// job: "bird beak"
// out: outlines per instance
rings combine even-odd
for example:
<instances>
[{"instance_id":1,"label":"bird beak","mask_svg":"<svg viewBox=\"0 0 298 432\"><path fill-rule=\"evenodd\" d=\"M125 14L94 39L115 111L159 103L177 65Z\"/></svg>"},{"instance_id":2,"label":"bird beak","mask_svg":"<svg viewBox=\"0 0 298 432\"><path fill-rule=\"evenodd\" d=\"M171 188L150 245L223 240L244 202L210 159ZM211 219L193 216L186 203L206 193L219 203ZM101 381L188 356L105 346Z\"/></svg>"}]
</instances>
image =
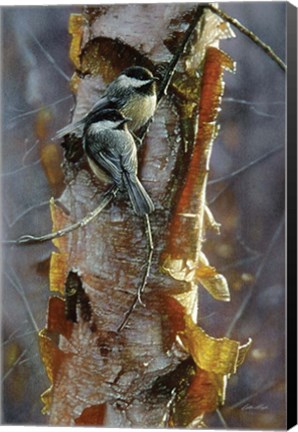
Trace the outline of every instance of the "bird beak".
<instances>
[{"instance_id":1,"label":"bird beak","mask_svg":"<svg viewBox=\"0 0 298 432\"><path fill-rule=\"evenodd\" d=\"M152 82L155 82L160 81L159 77L154 76L151 78Z\"/></svg>"}]
</instances>

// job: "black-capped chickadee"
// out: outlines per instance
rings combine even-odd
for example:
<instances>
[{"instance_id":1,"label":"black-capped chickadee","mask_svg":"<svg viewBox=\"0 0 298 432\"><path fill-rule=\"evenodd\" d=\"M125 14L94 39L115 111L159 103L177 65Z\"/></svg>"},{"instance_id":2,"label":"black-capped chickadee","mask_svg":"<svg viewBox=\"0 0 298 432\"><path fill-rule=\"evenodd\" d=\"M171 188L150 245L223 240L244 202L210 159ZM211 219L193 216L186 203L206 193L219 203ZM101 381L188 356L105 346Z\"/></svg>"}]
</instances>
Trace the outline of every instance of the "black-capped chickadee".
<instances>
[{"instance_id":1,"label":"black-capped chickadee","mask_svg":"<svg viewBox=\"0 0 298 432\"><path fill-rule=\"evenodd\" d=\"M77 136L82 136L85 124L103 109L115 109L119 111L125 116L130 118L129 129L132 131L136 131L146 124L153 115L156 108L157 99L156 88L156 82L158 78L154 76L148 69L138 66L133 66L126 69L113 81L108 86L105 93L86 115L78 121L70 124L58 131L55 138L60 138L70 133L74 133Z\"/></svg>"},{"instance_id":2,"label":"black-capped chickadee","mask_svg":"<svg viewBox=\"0 0 298 432\"><path fill-rule=\"evenodd\" d=\"M120 190L127 190L130 199L134 210L136 214L141 215L150 214L154 209L154 205L137 176L138 161L137 158L137 148L133 137L129 131L126 123L130 120L117 110L111 109L102 109L88 116L85 121L83 136L83 147L86 153L89 164L93 172L101 180L106 178L106 173L114 183L118 186Z\"/></svg>"}]
</instances>

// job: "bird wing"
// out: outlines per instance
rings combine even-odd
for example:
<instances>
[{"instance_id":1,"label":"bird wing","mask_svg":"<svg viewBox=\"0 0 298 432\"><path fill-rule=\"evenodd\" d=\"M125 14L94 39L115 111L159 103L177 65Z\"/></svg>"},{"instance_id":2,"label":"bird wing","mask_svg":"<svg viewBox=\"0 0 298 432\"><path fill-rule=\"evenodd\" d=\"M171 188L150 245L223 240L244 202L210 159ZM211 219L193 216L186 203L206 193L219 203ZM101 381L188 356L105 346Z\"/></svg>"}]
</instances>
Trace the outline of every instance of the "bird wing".
<instances>
[{"instance_id":1,"label":"bird wing","mask_svg":"<svg viewBox=\"0 0 298 432\"><path fill-rule=\"evenodd\" d=\"M116 184L118 184L118 185L122 183L122 178L123 168L122 170L120 159L118 159L112 155L108 152L100 152L96 155L98 156L98 161L102 167L110 173L112 177Z\"/></svg>"},{"instance_id":2,"label":"bird wing","mask_svg":"<svg viewBox=\"0 0 298 432\"><path fill-rule=\"evenodd\" d=\"M73 123L71 123L59 130L57 132L53 138L53 140L62 138L66 135L71 133L75 133L80 138L83 134L83 130L86 123L87 122L93 123L92 122L95 117L101 110L111 108L119 109L117 102L117 97L111 97L103 96L91 109L86 115L79 120Z\"/></svg>"},{"instance_id":3,"label":"bird wing","mask_svg":"<svg viewBox=\"0 0 298 432\"><path fill-rule=\"evenodd\" d=\"M52 140L60 139L61 138L68 134L73 133L80 137L83 133L84 122L84 118L76 122L68 124L68 125L57 131L55 135L53 136Z\"/></svg>"},{"instance_id":4,"label":"bird wing","mask_svg":"<svg viewBox=\"0 0 298 432\"><path fill-rule=\"evenodd\" d=\"M104 96L94 105L84 118L84 121L92 123L94 119L101 110L106 109L118 109L117 98Z\"/></svg>"},{"instance_id":5,"label":"bird wing","mask_svg":"<svg viewBox=\"0 0 298 432\"><path fill-rule=\"evenodd\" d=\"M121 155L121 164L122 170L134 176L137 175L138 164L137 155L137 151L135 143L132 137L129 139L123 140L122 144Z\"/></svg>"},{"instance_id":6,"label":"bird wing","mask_svg":"<svg viewBox=\"0 0 298 432\"><path fill-rule=\"evenodd\" d=\"M86 146L86 152L89 158L91 158L97 165L105 170L112 177L116 184L122 183L122 175L123 169L121 166L121 160L118 154L113 152L113 151L106 148L103 148L96 146L96 143L93 143L92 152L89 146Z\"/></svg>"}]
</instances>

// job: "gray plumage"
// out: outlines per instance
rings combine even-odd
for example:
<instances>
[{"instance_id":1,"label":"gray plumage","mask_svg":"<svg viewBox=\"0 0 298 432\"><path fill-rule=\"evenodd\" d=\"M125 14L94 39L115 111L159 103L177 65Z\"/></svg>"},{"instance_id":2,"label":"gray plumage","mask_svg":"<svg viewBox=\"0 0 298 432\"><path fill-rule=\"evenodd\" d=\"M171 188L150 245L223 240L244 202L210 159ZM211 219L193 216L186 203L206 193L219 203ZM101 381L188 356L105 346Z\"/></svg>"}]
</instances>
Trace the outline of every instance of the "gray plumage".
<instances>
[{"instance_id":1,"label":"gray plumage","mask_svg":"<svg viewBox=\"0 0 298 432\"><path fill-rule=\"evenodd\" d=\"M107 109L109 110L102 110L85 124L83 139L83 146L86 153L91 168L98 178L102 179L102 169L121 190L127 190L131 203L136 214L141 215L149 214L155 209L151 199L138 178L137 173L138 168L137 153L135 142L126 125L127 120L122 114L115 110Z\"/></svg>"},{"instance_id":2,"label":"gray plumage","mask_svg":"<svg viewBox=\"0 0 298 432\"><path fill-rule=\"evenodd\" d=\"M105 93L86 115L80 120L74 123L69 124L57 132L55 139L61 138L66 135L72 133L80 137L83 133L85 125L88 122L102 110L107 109L115 109L119 111L125 116L131 118L129 129L132 131L136 131L146 124L153 115L156 108L156 86L155 81L157 80L148 69L142 67L134 66L125 70L113 81L108 86Z\"/></svg>"}]
</instances>

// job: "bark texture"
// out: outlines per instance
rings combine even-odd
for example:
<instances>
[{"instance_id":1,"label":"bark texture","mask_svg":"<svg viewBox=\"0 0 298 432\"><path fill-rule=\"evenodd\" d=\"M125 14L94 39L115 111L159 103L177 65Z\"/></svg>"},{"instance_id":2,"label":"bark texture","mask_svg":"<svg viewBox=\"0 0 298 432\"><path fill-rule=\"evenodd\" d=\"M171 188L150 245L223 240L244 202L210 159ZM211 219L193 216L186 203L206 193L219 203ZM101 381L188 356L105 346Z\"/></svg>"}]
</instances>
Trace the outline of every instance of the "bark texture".
<instances>
[{"instance_id":1,"label":"bark texture","mask_svg":"<svg viewBox=\"0 0 298 432\"><path fill-rule=\"evenodd\" d=\"M150 218L155 249L148 283L142 297L145 307L138 304L122 332L116 332L134 298L146 269L147 245L144 221L135 215L125 194L119 194L95 221L63 238L53 241L58 250L52 254L50 274L51 290L60 292L65 298L52 298L49 303L47 328L40 333L41 353L53 386L42 397L52 425L96 424L127 427L194 426L201 424L205 412L212 411L224 400L226 378L242 363L248 346L242 347L235 341L211 338L196 326L197 304L197 285L201 280L213 296L215 290L220 297L229 296L226 281L210 266L206 257L202 258L201 249L204 230L206 183L212 144L217 132L215 123L223 90L222 77L224 68L233 67L230 59L215 48L207 48L210 44L217 45L219 38L232 35L228 27L202 8L202 17L179 63L167 96L162 99L148 133L139 151L139 176L157 208ZM73 119L78 119L89 109L105 86L123 69L133 64L146 66L162 77L197 9L194 4L105 6L86 9L84 14L70 16L70 31L73 37L70 53L76 68L71 84L78 97ZM98 182L91 173L82 151L81 142L68 137L62 145L66 149L64 166L66 185L59 206L52 204L53 230L62 228L84 216L98 205L107 186ZM196 72L204 73L207 56L206 52L210 52L208 64L215 65L215 103L212 95L206 98L208 117L201 106L203 121L199 128L200 138L194 139L197 135L199 94L211 85L209 80L203 85ZM181 210L185 213L175 229L169 228L177 223ZM192 251L184 247L189 241ZM183 197L186 188L187 204Z\"/></svg>"}]
</instances>

